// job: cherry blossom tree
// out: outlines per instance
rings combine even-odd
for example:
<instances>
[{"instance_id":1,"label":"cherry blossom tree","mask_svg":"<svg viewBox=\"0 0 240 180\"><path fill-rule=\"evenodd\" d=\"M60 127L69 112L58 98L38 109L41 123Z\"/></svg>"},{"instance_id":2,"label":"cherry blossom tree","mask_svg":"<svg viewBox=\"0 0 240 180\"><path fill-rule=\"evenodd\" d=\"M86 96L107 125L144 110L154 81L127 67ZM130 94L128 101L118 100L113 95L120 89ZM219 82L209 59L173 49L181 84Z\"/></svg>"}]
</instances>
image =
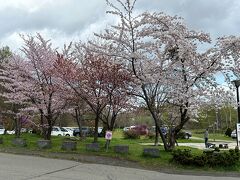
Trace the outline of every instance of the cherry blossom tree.
<instances>
[{"instance_id":1,"label":"cherry blossom tree","mask_svg":"<svg viewBox=\"0 0 240 180\"><path fill-rule=\"evenodd\" d=\"M217 47L220 52L221 56L220 57L221 59L224 63L224 69L223 69L226 76L226 80L230 83L231 80L240 79L240 37L234 36L226 36L224 37L218 38Z\"/></svg>"},{"instance_id":2,"label":"cherry blossom tree","mask_svg":"<svg viewBox=\"0 0 240 180\"><path fill-rule=\"evenodd\" d=\"M120 112L132 109L134 102L133 103L134 99L133 100L132 95L134 91L134 80L130 72L125 69L121 64L112 64L110 68L110 73L108 79L107 86L105 91L107 96L107 104L102 112L101 119L105 126L107 131L108 130L113 131L114 126L118 115Z\"/></svg>"},{"instance_id":3,"label":"cherry blossom tree","mask_svg":"<svg viewBox=\"0 0 240 180\"><path fill-rule=\"evenodd\" d=\"M217 45L218 50L219 50L221 55L220 57L223 62L224 66L223 71L225 75L226 79L226 81L229 85L230 89L236 91L236 89L235 85L233 85L232 81L235 80L239 80L240 78L240 37L231 35L232 36L226 36L218 38ZM239 104L235 102L235 108L239 107Z\"/></svg>"},{"instance_id":4,"label":"cherry blossom tree","mask_svg":"<svg viewBox=\"0 0 240 180\"><path fill-rule=\"evenodd\" d=\"M107 68L106 64L101 64L101 57L96 57L90 56L85 58L86 60L75 63L70 60L62 58L58 59L58 63L57 66L58 72L62 72L62 78L69 86L69 87L73 89L77 95L87 103L95 115L95 123L94 138L94 142L97 142L98 134L98 126L100 119L101 113L106 105L106 97L104 91L104 86L106 86L105 82L105 78L107 77Z\"/></svg>"},{"instance_id":5,"label":"cherry blossom tree","mask_svg":"<svg viewBox=\"0 0 240 180\"><path fill-rule=\"evenodd\" d=\"M0 108L1 106L0 110L1 114L2 114L0 118L0 123L6 124L4 122L5 117L9 115L9 114L5 112L12 107L10 106L12 105L6 104L4 102L5 99L2 97L0 97ZM1 64L6 61L7 58L11 56L12 53L11 52L9 47L7 46L0 48L0 68L2 68L2 65ZM5 90L1 85L0 88L0 92L5 92Z\"/></svg>"},{"instance_id":6,"label":"cherry blossom tree","mask_svg":"<svg viewBox=\"0 0 240 180\"><path fill-rule=\"evenodd\" d=\"M117 115L121 109L126 107L127 102L129 98L127 96L131 89L130 83L131 79L131 74L120 64L116 63L111 59L103 55L90 53L89 51L82 49L82 45L77 45L73 58L59 58L56 65L56 68L62 79L72 90L74 90L78 98L79 98L86 102L95 115L95 123L94 138L94 142L97 142L98 134L98 125L100 120L104 121L109 129L113 129Z\"/></svg>"},{"instance_id":7,"label":"cherry blossom tree","mask_svg":"<svg viewBox=\"0 0 240 180\"><path fill-rule=\"evenodd\" d=\"M133 8L136 1L128 1L124 2L120 1L116 1L120 4L120 8L116 6L109 1L107 1L108 5L114 10L107 12L120 17L120 23L117 25L105 30L106 33L96 34L96 36L106 41L103 47L92 42L93 48L92 48L95 52L102 53L109 56L115 57L121 62L126 64L132 72L138 82L139 91L135 95L144 99L150 111L155 123L156 127L156 137L158 137L157 134L159 133L165 145L167 144L166 140L163 133L161 132L160 128L163 124L160 118L159 109L166 99L167 96L166 91L161 91L161 89L166 89L163 87L165 82L163 73L167 68L168 60L161 58L166 55L166 52L162 51L161 52L161 48L156 48L162 45L157 42L153 43L152 41L153 39L146 35L144 35L147 31L143 30L147 22L146 22L144 18L144 14L138 15L140 16L133 17Z\"/></svg>"},{"instance_id":8,"label":"cherry blossom tree","mask_svg":"<svg viewBox=\"0 0 240 180\"><path fill-rule=\"evenodd\" d=\"M139 93L135 95L143 98L154 120L156 127L156 134L159 133L164 144L165 150L170 150L174 147L176 135L182 128L189 119L190 113L196 106L196 102L210 83L214 84L213 74L220 69L220 64L217 59L218 55L216 50L212 49L199 54L198 47L199 43L210 43L210 38L208 34L202 32L198 32L190 29L184 24L182 18L175 16L169 16L162 13L151 13L145 12L138 15L134 12L134 6L137 1L125 0L126 1L117 0L113 3L107 0L111 10L107 12L120 18L117 25L113 25L105 30L105 32L95 35L107 42L108 47L95 45L94 51L104 53L107 55L115 57L120 61L125 63L133 73L139 84ZM180 114L178 124L174 125L170 132L170 137L168 142L160 128L163 124L161 110L166 102L170 103L178 107Z\"/></svg>"},{"instance_id":9,"label":"cherry blossom tree","mask_svg":"<svg viewBox=\"0 0 240 180\"><path fill-rule=\"evenodd\" d=\"M54 125L56 120L63 111L66 105L64 92L59 90L63 89L61 85L59 78L53 75L54 63L57 59L56 49L53 49L50 41L44 40L40 34L37 34L37 36L21 36L24 41L24 45L21 50L24 55L23 57L19 55L13 54L3 66L4 67L1 71L2 86L7 89L7 92L1 95L6 98L8 103L12 103L17 104L22 106L21 111L26 112L34 112L40 114L40 123L42 130L44 139L50 139L51 137L52 126Z\"/></svg>"},{"instance_id":10,"label":"cherry blossom tree","mask_svg":"<svg viewBox=\"0 0 240 180\"><path fill-rule=\"evenodd\" d=\"M231 125L231 111L232 107L234 107L236 103L236 100L232 90L227 87L222 86L218 86L214 91L210 92L209 93L206 97L206 99L204 102L205 104L209 106L210 105L212 106L210 107L216 111L216 115L218 115L216 118L216 128L218 131L219 126L222 124L218 116L220 116L220 110L222 110L225 114L226 124L228 128L230 123ZM227 117L228 111L230 115L229 122Z\"/></svg>"}]
</instances>

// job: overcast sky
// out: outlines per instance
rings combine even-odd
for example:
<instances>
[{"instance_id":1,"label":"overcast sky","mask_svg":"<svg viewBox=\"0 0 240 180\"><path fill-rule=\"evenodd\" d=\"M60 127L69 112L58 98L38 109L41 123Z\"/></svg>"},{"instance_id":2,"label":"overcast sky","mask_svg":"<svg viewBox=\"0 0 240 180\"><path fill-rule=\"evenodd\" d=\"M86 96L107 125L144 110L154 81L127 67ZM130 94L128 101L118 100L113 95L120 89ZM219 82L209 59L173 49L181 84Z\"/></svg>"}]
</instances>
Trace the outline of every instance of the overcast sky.
<instances>
[{"instance_id":1,"label":"overcast sky","mask_svg":"<svg viewBox=\"0 0 240 180\"><path fill-rule=\"evenodd\" d=\"M92 32L98 32L114 21L109 16L105 14L107 8L105 0L0 0L0 46L6 45L10 46L10 48L15 50L21 46L22 42L19 37L19 33L26 34L40 32L44 37L52 39L56 46L60 46L71 41L85 40L91 37ZM136 9L138 11L162 11L168 14L182 16L190 27L196 30L201 30L210 33L213 38L225 35L239 35L240 25L240 0L137 0Z\"/></svg>"}]
</instances>

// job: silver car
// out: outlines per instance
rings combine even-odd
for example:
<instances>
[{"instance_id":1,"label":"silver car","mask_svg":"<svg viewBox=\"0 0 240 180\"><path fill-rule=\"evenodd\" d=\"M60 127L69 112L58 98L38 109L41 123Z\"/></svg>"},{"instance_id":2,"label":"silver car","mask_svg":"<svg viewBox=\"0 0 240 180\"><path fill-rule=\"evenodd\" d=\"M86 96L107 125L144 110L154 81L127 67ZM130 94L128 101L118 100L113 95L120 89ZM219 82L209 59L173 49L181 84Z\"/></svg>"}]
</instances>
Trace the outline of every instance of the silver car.
<instances>
[{"instance_id":1,"label":"silver car","mask_svg":"<svg viewBox=\"0 0 240 180\"><path fill-rule=\"evenodd\" d=\"M231 136L233 138L237 138L236 129L232 131Z\"/></svg>"}]
</instances>

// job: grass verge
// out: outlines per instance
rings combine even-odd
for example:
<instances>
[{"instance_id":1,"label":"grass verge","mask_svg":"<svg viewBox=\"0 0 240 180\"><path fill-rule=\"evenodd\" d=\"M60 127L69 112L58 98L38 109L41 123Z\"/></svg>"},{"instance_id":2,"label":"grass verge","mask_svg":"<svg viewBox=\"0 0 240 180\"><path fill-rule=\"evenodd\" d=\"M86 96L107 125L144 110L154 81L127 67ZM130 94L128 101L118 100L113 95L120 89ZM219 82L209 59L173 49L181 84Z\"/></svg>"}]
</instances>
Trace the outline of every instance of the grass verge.
<instances>
[{"instance_id":1,"label":"grass verge","mask_svg":"<svg viewBox=\"0 0 240 180\"><path fill-rule=\"evenodd\" d=\"M145 137L135 140L128 139L124 139L120 132L114 132L114 137L111 142L108 152L106 152L105 145L105 138L99 138L100 148L100 152L91 152L86 150L86 144L93 142L93 138L90 137L84 140L77 140L77 150L69 152L61 149L62 142L67 138L65 137L52 137L52 148L45 150L40 150L37 146L37 141L41 139L41 137L37 135L33 134L22 134L22 138L26 139L27 143L27 147L22 148L16 147L11 143L15 136L13 135L2 135L3 140L3 144L0 144L0 151L4 152L8 152L21 154L25 154L36 155L53 158L59 158L80 161L95 163L114 165L118 165L122 166L131 167L141 168L158 171L172 173L181 173L202 174L204 171L204 174L214 173L226 175L231 174L229 175L235 174L240 175L240 163L233 167L217 167L213 168L207 167L202 168L178 165L171 161L172 157L171 152L166 152L163 148L163 146L158 146L160 153L160 157L158 158L145 157L142 155L144 147L154 147L152 146L144 146L140 143L151 143L154 141ZM129 154L126 155L122 154L116 154L113 150L113 146L118 144L125 145L129 145ZM202 150L186 147L176 147L182 149L190 149L195 155L202 153ZM179 142L196 142L196 140L179 140Z\"/></svg>"}]
</instances>

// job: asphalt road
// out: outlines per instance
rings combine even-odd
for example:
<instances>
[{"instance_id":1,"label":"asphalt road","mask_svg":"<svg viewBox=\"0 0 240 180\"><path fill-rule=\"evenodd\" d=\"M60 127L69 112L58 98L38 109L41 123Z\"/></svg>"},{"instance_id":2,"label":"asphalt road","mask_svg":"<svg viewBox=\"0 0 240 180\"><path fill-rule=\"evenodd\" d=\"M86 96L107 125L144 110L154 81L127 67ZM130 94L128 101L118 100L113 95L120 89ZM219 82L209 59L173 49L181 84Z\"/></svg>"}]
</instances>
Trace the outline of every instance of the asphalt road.
<instances>
[{"instance_id":1,"label":"asphalt road","mask_svg":"<svg viewBox=\"0 0 240 180\"><path fill-rule=\"evenodd\" d=\"M68 180L217 180L238 180L240 177L225 177L203 176L182 175L170 174L156 172L150 171L131 168L127 168L115 166L111 166L96 164L88 164L65 160L51 159L44 158L31 156L15 155L11 154L0 153L0 179L3 180Z\"/></svg>"}]
</instances>

